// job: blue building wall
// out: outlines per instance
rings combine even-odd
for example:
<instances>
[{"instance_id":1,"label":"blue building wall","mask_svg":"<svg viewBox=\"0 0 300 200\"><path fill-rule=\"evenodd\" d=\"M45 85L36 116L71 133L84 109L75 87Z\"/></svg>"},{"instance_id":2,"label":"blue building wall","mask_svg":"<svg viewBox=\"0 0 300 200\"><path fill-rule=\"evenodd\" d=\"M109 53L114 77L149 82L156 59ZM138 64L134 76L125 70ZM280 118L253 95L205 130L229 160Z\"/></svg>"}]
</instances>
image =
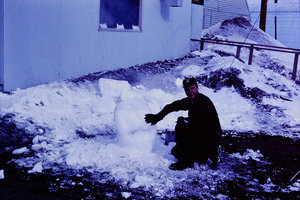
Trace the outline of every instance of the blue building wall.
<instances>
[{"instance_id":1,"label":"blue building wall","mask_svg":"<svg viewBox=\"0 0 300 200\"><path fill-rule=\"evenodd\" d=\"M203 9L203 5L196 4L192 4L191 11L191 38L194 39L200 39L202 35L203 25L203 14L204 16Z\"/></svg>"},{"instance_id":2,"label":"blue building wall","mask_svg":"<svg viewBox=\"0 0 300 200\"><path fill-rule=\"evenodd\" d=\"M122 68L138 64L182 56L189 52L191 1L184 1L183 7L168 7L164 1L141 0L141 29L137 31L125 31L99 30L99 12L100 1L66 0L3 0L3 8L4 18L3 29L4 41L0 43L3 53L4 70L3 74L4 80L4 90L14 90L18 88L26 88L36 85L83 75L92 72Z\"/></svg>"}]
</instances>

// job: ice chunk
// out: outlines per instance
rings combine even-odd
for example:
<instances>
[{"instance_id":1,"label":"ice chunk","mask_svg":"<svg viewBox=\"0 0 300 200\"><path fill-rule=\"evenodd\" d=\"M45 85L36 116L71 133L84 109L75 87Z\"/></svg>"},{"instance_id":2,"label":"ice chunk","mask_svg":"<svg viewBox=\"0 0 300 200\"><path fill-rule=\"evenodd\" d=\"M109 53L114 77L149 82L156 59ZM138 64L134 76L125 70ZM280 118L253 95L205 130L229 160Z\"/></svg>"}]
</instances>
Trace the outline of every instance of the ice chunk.
<instances>
[{"instance_id":1,"label":"ice chunk","mask_svg":"<svg viewBox=\"0 0 300 200\"><path fill-rule=\"evenodd\" d=\"M4 170L0 170L0 179L4 179L5 178L4 175Z\"/></svg>"},{"instance_id":2,"label":"ice chunk","mask_svg":"<svg viewBox=\"0 0 300 200\"><path fill-rule=\"evenodd\" d=\"M21 154L27 151L28 150L27 147L23 147L18 149L17 149L12 152L12 154L17 155Z\"/></svg>"},{"instance_id":3,"label":"ice chunk","mask_svg":"<svg viewBox=\"0 0 300 200\"><path fill-rule=\"evenodd\" d=\"M259 150L255 151L251 149L247 149L245 153L242 155L239 153L237 153L231 154L235 157L242 159L248 160L252 159L253 160L259 161L262 160L260 159L264 157L260 152Z\"/></svg>"},{"instance_id":4,"label":"ice chunk","mask_svg":"<svg viewBox=\"0 0 300 200\"><path fill-rule=\"evenodd\" d=\"M129 192L123 192L121 193L124 198L126 199L130 197L131 195L131 193Z\"/></svg>"},{"instance_id":5,"label":"ice chunk","mask_svg":"<svg viewBox=\"0 0 300 200\"><path fill-rule=\"evenodd\" d=\"M37 165L36 163L32 170L29 170L28 173L31 173L40 172L38 173L42 172L43 169L42 162L38 162Z\"/></svg>"},{"instance_id":6,"label":"ice chunk","mask_svg":"<svg viewBox=\"0 0 300 200\"><path fill-rule=\"evenodd\" d=\"M32 141L33 144L37 144L39 141L39 135L38 135L34 137Z\"/></svg>"},{"instance_id":7,"label":"ice chunk","mask_svg":"<svg viewBox=\"0 0 300 200\"><path fill-rule=\"evenodd\" d=\"M293 191L299 192L300 190L300 179L298 179L297 182L295 182L291 187L290 185L290 190Z\"/></svg>"},{"instance_id":8,"label":"ice chunk","mask_svg":"<svg viewBox=\"0 0 300 200\"><path fill-rule=\"evenodd\" d=\"M46 148L47 148L47 143L48 142L44 141L41 143L41 147Z\"/></svg>"}]
</instances>

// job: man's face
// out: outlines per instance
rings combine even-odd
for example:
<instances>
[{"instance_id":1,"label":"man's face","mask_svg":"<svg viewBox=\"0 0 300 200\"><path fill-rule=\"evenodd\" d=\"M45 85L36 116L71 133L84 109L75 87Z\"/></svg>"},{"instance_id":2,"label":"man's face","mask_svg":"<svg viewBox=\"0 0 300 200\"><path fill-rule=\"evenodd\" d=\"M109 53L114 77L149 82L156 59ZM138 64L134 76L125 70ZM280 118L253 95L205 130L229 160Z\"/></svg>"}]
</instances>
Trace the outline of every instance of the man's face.
<instances>
[{"instance_id":1,"label":"man's face","mask_svg":"<svg viewBox=\"0 0 300 200\"><path fill-rule=\"evenodd\" d=\"M199 92L198 91L198 86L194 84L195 85L192 85L186 88L184 88L186 94L188 98L193 99L196 97Z\"/></svg>"}]
</instances>

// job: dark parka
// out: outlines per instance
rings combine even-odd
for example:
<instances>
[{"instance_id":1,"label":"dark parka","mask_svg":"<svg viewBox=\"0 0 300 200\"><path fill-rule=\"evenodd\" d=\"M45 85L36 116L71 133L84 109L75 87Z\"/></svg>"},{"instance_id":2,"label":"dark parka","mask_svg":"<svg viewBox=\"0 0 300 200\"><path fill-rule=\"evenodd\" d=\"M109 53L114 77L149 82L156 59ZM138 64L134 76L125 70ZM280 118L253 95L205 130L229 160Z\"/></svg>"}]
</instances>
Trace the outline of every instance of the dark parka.
<instances>
[{"instance_id":1,"label":"dark parka","mask_svg":"<svg viewBox=\"0 0 300 200\"><path fill-rule=\"evenodd\" d=\"M208 157L215 156L217 149L221 132L221 128L217 112L211 100L206 96L200 93L193 99L189 99L188 97L175 101L165 106L158 114L159 120L163 119L166 115L173 111L186 110L188 111L188 124L183 124L178 121L175 129L176 135L176 146L180 148L180 154L186 158L195 160L200 159L204 157L204 161Z\"/></svg>"}]
</instances>

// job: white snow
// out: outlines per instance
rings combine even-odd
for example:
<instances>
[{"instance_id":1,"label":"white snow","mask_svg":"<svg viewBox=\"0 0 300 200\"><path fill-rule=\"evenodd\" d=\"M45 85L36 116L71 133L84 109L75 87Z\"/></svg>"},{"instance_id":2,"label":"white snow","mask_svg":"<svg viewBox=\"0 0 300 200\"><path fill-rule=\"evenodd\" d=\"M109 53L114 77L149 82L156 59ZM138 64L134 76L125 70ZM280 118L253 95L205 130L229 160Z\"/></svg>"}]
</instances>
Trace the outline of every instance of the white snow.
<instances>
[{"instance_id":1,"label":"white snow","mask_svg":"<svg viewBox=\"0 0 300 200\"><path fill-rule=\"evenodd\" d=\"M35 164L32 170L29 170L28 173L37 173L35 172L41 173L43 170L42 162L39 162Z\"/></svg>"},{"instance_id":2,"label":"white snow","mask_svg":"<svg viewBox=\"0 0 300 200\"><path fill-rule=\"evenodd\" d=\"M300 192L300 179L297 180L297 181L292 184L289 188L292 192L293 191Z\"/></svg>"},{"instance_id":3,"label":"white snow","mask_svg":"<svg viewBox=\"0 0 300 200\"><path fill-rule=\"evenodd\" d=\"M123 24L117 24L117 29L125 29Z\"/></svg>"},{"instance_id":4,"label":"white snow","mask_svg":"<svg viewBox=\"0 0 300 200\"><path fill-rule=\"evenodd\" d=\"M260 152L259 150L255 151L251 149L247 149L245 153L242 155L239 153L235 153L231 155L234 157L238 157L236 158L248 160L250 159L258 161L260 161L263 156Z\"/></svg>"},{"instance_id":5,"label":"white snow","mask_svg":"<svg viewBox=\"0 0 300 200\"><path fill-rule=\"evenodd\" d=\"M265 191L267 192L271 192L275 189L273 189L276 185L272 182L270 176L267 180L267 182L263 185L262 185Z\"/></svg>"},{"instance_id":6,"label":"white snow","mask_svg":"<svg viewBox=\"0 0 300 200\"><path fill-rule=\"evenodd\" d=\"M27 151L28 150L27 147L21 147L23 148L16 149L11 153L15 155L21 154Z\"/></svg>"},{"instance_id":7,"label":"white snow","mask_svg":"<svg viewBox=\"0 0 300 200\"><path fill-rule=\"evenodd\" d=\"M108 24L100 24L100 27L104 29L108 28L107 25Z\"/></svg>"},{"instance_id":8,"label":"white snow","mask_svg":"<svg viewBox=\"0 0 300 200\"><path fill-rule=\"evenodd\" d=\"M200 74L203 74L205 71L203 67L196 65L189 65L187 68L186 66L182 72L182 75L186 77L191 77L196 76Z\"/></svg>"},{"instance_id":9,"label":"white snow","mask_svg":"<svg viewBox=\"0 0 300 200\"><path fill-rule=\"evenodd\" d=\"M122 196L126 199L130 197L131 195L131 193L129 192L122 192Z\"/></svg>"},{"instance_id":10,"label":"white snow","mask_svg":"<svg viewBox=\"0 0 300 200\"><path fill-rule=\"evenodd\" d=\"M4 174L4 170L2 168L0 171L0 179L4 179L5 178Z\"/></svg>"}]
</instances>

